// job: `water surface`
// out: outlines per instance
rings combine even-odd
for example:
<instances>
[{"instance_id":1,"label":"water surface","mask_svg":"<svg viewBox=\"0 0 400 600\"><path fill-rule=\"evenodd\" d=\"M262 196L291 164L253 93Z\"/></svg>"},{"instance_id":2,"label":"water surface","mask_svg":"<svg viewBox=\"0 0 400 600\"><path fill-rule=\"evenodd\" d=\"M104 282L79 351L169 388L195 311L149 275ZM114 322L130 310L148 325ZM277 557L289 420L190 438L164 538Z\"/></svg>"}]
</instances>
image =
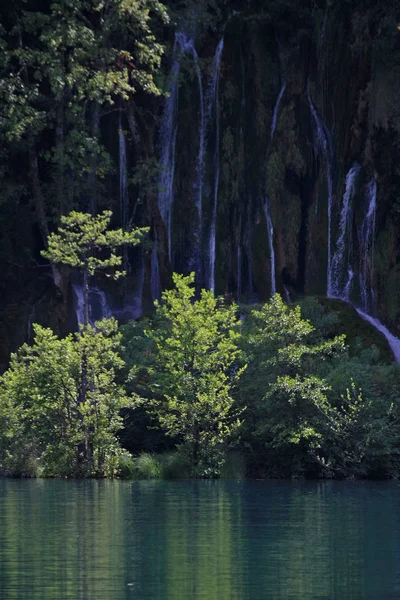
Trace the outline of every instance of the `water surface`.
<instances>
[{"instance_id":1,"label":"water surface","mask_svg":"<svg viewBox=\"0 0 400 600\"><path fill-rule=\"evenodd\" d=\"M281 600L326 600L400 599L400 488L397 483L271 482L190 481L179 482L58 481L34 480L30 481L0 480L0 600L192 600Z\"/></svg>"}]
</instances>

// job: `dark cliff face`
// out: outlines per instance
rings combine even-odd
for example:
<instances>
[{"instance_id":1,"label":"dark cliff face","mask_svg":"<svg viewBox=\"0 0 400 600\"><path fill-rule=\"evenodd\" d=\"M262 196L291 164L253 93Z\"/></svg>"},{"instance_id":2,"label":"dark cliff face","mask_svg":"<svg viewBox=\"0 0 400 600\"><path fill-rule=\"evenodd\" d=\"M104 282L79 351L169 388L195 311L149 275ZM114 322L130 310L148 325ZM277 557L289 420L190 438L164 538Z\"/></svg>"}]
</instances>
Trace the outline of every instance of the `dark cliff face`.
<instances>
[{"instance_id":1,"label":"dark cliff face","mask_svg":"<svg viewBox=\"0 0 400 600\"><path fill-rule=\"evenodd\" d=\"M345 254L338 269L346 272L351 268L353 280L349 288L349 299L362 306L361 286L369 289L368 311L374 311L397 332L397 226L396 171L399 128L396 73L400 63L400 34L395 15L360 7L352 10L347 3L326 6L322 4L300 14L287 13L251 18L235 15L225 28L219 92L220 138L216 257L216 292L242 296L241 300L266 299L272 292L270 250L264 204L267 196L270 205L277 290L283 293L285 285L292 295L307 293L326 294L328 290L328 258L333 261L340 235L340 221L347 175L356 161L360 166L351 195L344 238ZM188 162L177 160L175 176L175 201L184 212L194 180L199 124L197 100L188 96L186 85L196 97L196 84L183 81L179 109L180 137L178 157L185 151ZM370 206L372 185L376 186L376 209L372 247L366 247L364 222ZM200 57L214 48L218 40L213 36L199 45ZM206 192L210 173L206 172L203 199L203 218L211 201ZM183 224L175 221L178 232ZM328 237L330 223L330 253Z\"/></svg>"},{"instance_id":2,"label":"dark cliff face","mask_svg":"<svg viewBox=\"0 0 400 600\"><path fill-rule=\"evenodd\" d=\"M168 287L172 271L197 270L199 286L215 282L215 291L247 302L267 299L274 289L293 298L303 294L327 295L332 264L344 221L343 252L338 252L336 283L342 297L346 281L348 298L381 318L395 333L400 334L400 262L398 236L400 228L400 178L399 169L400 115L400 28L393 3L321 2L289 4L270 2L239 6L228 16L225 2L218 13L211 7L198 15L196 34L183 18L175 28L186 35L180 54L173 51L173 30L165 35L169 40L163 68L166 82L171 81L175 60L180 60L171 134L174 138L170 220L170 233L160 210L160 160L165 142L160 136L166 100L138 95L134 107L125 107L122 123L127 143L127 173L129 197L129 217L138 224L151 224L151 239L158 242L156 251L149 246L131 256L136 265L123 288L109 289L109 302L121 308L133 289L140 292L144 312L150 310L159 286ZM50 275L39 254L41 247L35 216L28 207L30 190L26 187L16 192L2 209L4 235L0 247L3 276L0 327L2 343L1 363L27 336L28 320L36 318L62 332L73 326L72 294L66 277L66 294L52 288ZM100 125L103 143L115 167L97 187L99 207L112 207L118 226L120 189L118 135L118 118L113 114L103 116ZM356 162L360 166L349 193L349 209L341 222L347 175ZM21 164L12 156L10 179L17 188ZM216 64L216 51L224 38L220 63ZM136 119L138 138L133 133L131 114ZM368 222L375 192L377 202ZM211 85L217 72L217 87ZM28 254L37 264L25 260Z\"/></svg>"}]
</instances>

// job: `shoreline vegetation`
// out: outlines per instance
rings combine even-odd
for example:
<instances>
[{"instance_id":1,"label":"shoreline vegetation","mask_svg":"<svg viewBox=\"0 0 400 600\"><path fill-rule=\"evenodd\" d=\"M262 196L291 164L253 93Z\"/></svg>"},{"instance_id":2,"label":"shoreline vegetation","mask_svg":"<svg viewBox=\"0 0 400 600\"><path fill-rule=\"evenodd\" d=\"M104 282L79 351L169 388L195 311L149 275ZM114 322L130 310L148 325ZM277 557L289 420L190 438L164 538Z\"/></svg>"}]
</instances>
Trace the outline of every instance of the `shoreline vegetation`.
<instances>
[{"instance_id":1,"label":"shoreline vegetation","mask_svg":"<svg viewBox=\"0 0 400 600\"><path fill-rule=\"evenodd\" d=\"M307 296L297 304L286 304L278 293L263 305L237 306L230 297L216 298L212 291L197 290L194 273L188 276L173 275L174 288L164 291L153 315L119 327L115 318L80 325L80 330L60 339L49 329L34 324L34 340L12 355L9 369L0 378L0 474L23 477L110 478L157 479L237 477L254 478L396 478L400 476L400 413L397 393L400 370L381 337L370 327L362 324L345 303Z\"/></svg>"},{"instance_id":2,"label":"shoreline vegetation","mask_svg":"<svg viewBox=\"0 0 400 600\"><path fill-rule=\"evenodd\" d=\"M0 139L2 308L0 319L0 474L17 477L110 478L215 478L228 476L254 478L396 479L400 477L400 369L385 338L361 318L351 304L321 295L345 297L398 335L400 296L398 233L400 226L399 173L396 149L400 146L399 73L400 59L400 3L260 2L176 2L113 0L105 2L17 0L0 6ZM94 319L88 294L95 289L105 299L98 314L105 317L118 307L123 325L114 318ZM97 287L102 277L110 280L109 286ZM76 291L76 321L71 308ZM114 284L128 273L123 287ZM269 301L250 305L254 298Z\"/></svg>"}]
</instances>

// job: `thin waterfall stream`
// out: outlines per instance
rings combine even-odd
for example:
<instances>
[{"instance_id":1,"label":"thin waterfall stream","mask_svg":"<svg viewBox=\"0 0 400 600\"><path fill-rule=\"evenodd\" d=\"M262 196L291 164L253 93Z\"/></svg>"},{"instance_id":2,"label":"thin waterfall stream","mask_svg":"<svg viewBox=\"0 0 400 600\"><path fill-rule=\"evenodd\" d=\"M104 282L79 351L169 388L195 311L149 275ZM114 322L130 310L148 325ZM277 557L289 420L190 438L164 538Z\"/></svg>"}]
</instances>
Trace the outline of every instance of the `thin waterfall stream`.
<instances>
[{"instance_id":1,"label":"thin waterfall stream","mask_svg":"<svg viewBox=\"0 0 400 600\"><path fill-rule=\"evenodd\" d=\"M92 326L96 320L97 321L106 318L112 317L112 311L108 304L105 292L95 285L89 287L89 321ZM72 285L74 296L74 304L77 323L84 323L84 295L82 283L75 282Z\"/></svg>"},{"instance_id":2,"label":"thin waterfall stream","mask_svg":"<svg viewBox=\"0 0 400 600\"><path fill-rule=\"evenodd\" d=\"M338 239L336 245L336 250L333 256L330 266L330 290L328 287L328 296L340 298L348 300L352 278L350 266L345 264L348 259L349 253L349 248L351 245L351 221L352 207L351 203L355 190L355 183L360 170L360 165L356 162L351 168L346 176L345 191L340 215Z\"/></svg>"},{"instance_id":3,"label":"thin waterfall stream","mask_svg":"<svg viewBox=\"0 0 400 600\"><path fill-rule=\"evenodd\" d=\"M270 201L268 197L265 197L263 206L267 227L270 258L270 272L271 280L270 291L272 297L276 292L275 260L274 243L273 245L274 231L270 208ZM270 140L270 144L272 143L277 123L281 101L286 89L286 82L284 78L274 107L271 125Z\"/></svg>"},{"instance_id":4,"label":"thin waterfall stream","mask_svg":"<svg viewBox=\"0 0 400 600\"><path fill-rule=\"evenodd\" d=\"M366 190L367 209L364 220L361 227L360 236L360 254L359 277L360 291L363 311L368 312L373 308L373 292L372 281L374 261L374 242L375 230L376 208L376 202L377 188L375 179L372 179L369 183Z\"/></svg>"},{"instance_id":5,"label":"thin waterfall stream","mask_svg":"<svg viewBox=\"0 0 400 600\"><path fill-rule=\"evenodd\" d=\"M215 116L215 140L214 163L215 174L214 175L214 184L212 190L212 206L208 248L209 261L208 268L208 278L207 285L208 289L215 290L215 270L216 248L216 223L220 166L220 125L219 104L218 97L221 59L224 45L224 41L222 37L217 47L213 61L209 87L208 89L206 107L206 124L208 127L211 120L212 111L214 110Z\"/></svg>"},{"instance_id":6,"label":"thin waterfall stream","mask_svg":"<svg viewBox=\"0 0 400 600\"><path fill-rule=\"evenodd\" d=\"M354 278L354 270L348 261L349 253L345 251L351 243L351 230L349 226L349 217L352 211L351 203L354 193L356 180L360 170L360 165L356 162L349 171L346 177L346 182L340 219L338 237L336 245L336 251L331 264L331 287L328 291L328 297L337 298L352 304L360 317L371 325L385 337L394 355L396 362L400 362L400 339L393 335L386 326L369 312L372 308L373 292L372 284L376 205L376 197L377 191L376 182L373 178L367 186L365 194L366 206L365 216L359 232L360 244L359 279L361 303L361 307L351 302L350 297L351 288Z\"/></svg>"},{"instance_id":7,"label":"thin waterfall stream","mask_svg":"<svg viewBox=\"0 0 400 600\"><path fill-rule=\"evenodd\" d=\"M166 99L161 124L159 137L161 150L160 154L161 174L159 179L158 204L159 210L167 231L169 261L172 257L171 240L171 222L173 199L173 189L175 162L175 152L178 123L176 117L179 90L178 83L182 55L188 41L186 35L181 33L176 33L173 52L172 65L168 90L169 94Z\"/></svg>"},{"instance_id":8,"label":"thin waterfall stream","mask_svg":"<svg viewBox=\"0 0 400 600\"><path fill-rule=\"evenodd\" d=\"M271 282L271 295L275 295L276 291L275 266L275 256L273 240L274 232L271 216L270 209L270 201L266 196L264 204L264 211L267 225L268 235L268 239L270 254L270 260Z\"/></svg>"},{"instance_id":9,"label":"thin waterfall stream","mask_svg":"<svg viewBox=\"0 0 400 600\"><path fill-rule=\"evenodd\" d=\"M323 121L319 116L313 103L311 97L310 92L309 81L307 87L307 97L310 110L315 125L316 135L316 143L314 148L314 152L317 157L321 150L325 161L326 170L328 199L328 235L327 248L328 252L327 267L327 295L332 296L331 271L331 224L333 197L333 179L332 175L333 167L333 148L331 135L327 127Z\"/></svg>"},{"instance_id":10,"label":"thin waterfall stream","mask_svg":"<svg viewBox=\"0 0 400 600\"><path fill-rule=\"evenodd\" d=\"M278 95L277 100L274 107L273 116L271 126L270 142L272 142L274 135L278 118L280 105L282 98L286 89L286 81L283 79L281 86L280 91Z\"/></svg>"}]
</instances>

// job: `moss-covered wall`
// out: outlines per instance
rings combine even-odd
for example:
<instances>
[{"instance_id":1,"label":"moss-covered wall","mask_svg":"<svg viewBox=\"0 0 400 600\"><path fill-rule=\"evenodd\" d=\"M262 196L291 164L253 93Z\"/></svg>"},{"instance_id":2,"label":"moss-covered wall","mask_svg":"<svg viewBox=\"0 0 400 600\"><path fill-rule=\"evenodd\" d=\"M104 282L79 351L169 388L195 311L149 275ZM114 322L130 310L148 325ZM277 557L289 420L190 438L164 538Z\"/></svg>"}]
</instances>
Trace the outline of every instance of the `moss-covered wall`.
<instances>
[{"instance_id":1,"label":"moss-covered wall","mask_svg":"<svg viewBox=\"0 0 400 600\"><path fill-rule=\"evenodd\" d=\"M152 225L151 240L157 231L161 281L167 287L172 269L186 272L196 265L199 282L204 282L207 267L217 153L220 171L217 202L215 286L217 293L239 296L242 302L268 299L271 292L271 266L267 226L263 206L268 196L274 228L276 287L282 294L285 286L292 296L327 293L328 227L328 169L321 148L317 149L315 125L311 113L306 89L332 140L332 253L335 247L346 175L356 159L361 167L352 204L349 252L354 269L353 302L360 301L357 269L360 262L360 229L365 213L365 188L373 177L377 185L377 205L374 253L369 280L373 287L376 314L396 333L400 335L400 160L400 15L394 2L333 2L329 0L307 0L297 3L259 1L230 13L224 5L218 12L203 2L196 40L205 103L213 56L219 40L224 37L218 97L220 126L219 149L216 153L215 113L211 115L205 139L202 222L199 228L196 208L200 118L199 87L193 57L189 52L183 54L180 70L172 220L172 265L168 261L166 231L157 206L158 134L164 99L139 96L129 110L135 114L140 139L135 140L125 120L129 165L131 213L137 223ZM67 300L58 301L48 276L40 277L43 267L33 219L27 207L21 206L9 216L6 209L1 219L7 221L0 247L0 256L4 278L0 330L3 342L0 363L26 337L27 321L34 302L43 297L42 320L54 305L58 330L68 328ZM112 168L99 185L99 207L111 206L118 212L118 118L112 114L101 119L102 139L111 156ZM151 308L151 246L143 251L145 269L143 293L145 311ZM166 34L167 49L162 76L166 83L172 63L173 29ZM271 141L271 122L283 80L287 85L281 101L274 135ZM11 240L21 236L22 227L24 242L15 249ZM139 167L148 176L131 180ZM199 262L194 259L196 243L202 252ZM37 271L31 271L31 256L39 263ZM135 286L134 276L124 287Z\"/></svg>"}]
</instances>

